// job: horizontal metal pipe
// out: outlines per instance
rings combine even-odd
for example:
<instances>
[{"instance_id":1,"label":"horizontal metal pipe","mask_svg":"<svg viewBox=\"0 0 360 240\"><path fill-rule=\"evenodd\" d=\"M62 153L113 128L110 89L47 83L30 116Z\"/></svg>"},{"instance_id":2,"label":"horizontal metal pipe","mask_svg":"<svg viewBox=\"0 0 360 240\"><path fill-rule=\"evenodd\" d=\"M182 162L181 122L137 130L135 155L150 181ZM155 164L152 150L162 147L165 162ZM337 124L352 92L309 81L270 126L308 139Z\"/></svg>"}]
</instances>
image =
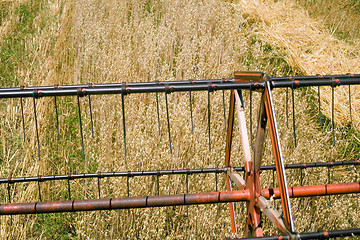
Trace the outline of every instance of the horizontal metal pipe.
<instances>
[{"instance_id":1,"label":"horizontal metal pipe","mask_svg":"<svg viewBox=\"0 0 360 240\"><path fill-rule=\"evenodd\" d=\"M303 76L292 76L276 77L272 77L271 80L277 81L296 80L313 80L326 79L339 78L337 79L348 78L360 78L360 74L339 74L335 75L321 75Z\"/></svg>"},{"instance_id":2,"label":"horizontal metal pipe","mask_svg":"<svg viewBox=\"0 0 360 240\"><path fill-rule=\"evenodd\" d=\"M272 79L270 80L271 88L284 88L288 87L293 88L303 87L316 86L330 86L351 85L355 85L360 84L360 77L355 78L351 78L349 77L347 78L340 78L320 79L305 79L293 80L295 79L280 81L276 81Z\"/></svg>"},{"instance_id":3,"label":"horizontal metal pipe","mask_svg":"<svg viewBox=\"0 0 360 240\"><path fill-rule=\"evenodd\" d=\"M212 80L182 81L127 83L95 84L66 85L64 86L46 86L10 88L0 88L0 98L37 97L35 98L50 96L75 96L114 94L147 93L165 92L169 93L173 92L194 91L211 91L237 89L251 89L253 90L266 88L264 82L255 82L250 79L246 81L237 82L233 79L214 79ZM314 86L330 86L349 85L360 84L360 74L354 75L329 75L325 77L312 76L308 76L273 78L270 79L271 88L278 88L293 87L291 88Z\"/></svg>"},{"instance_id":4,"label":"horizontal metal pipe","mask_svg":"<svg viewBox=\"0 0 360 240\"><path fill-rule=\"evenodd\" d=\"M27 87L23 86L21 87L5 88L0 88L0 92L28 91L41 90L46 90L63 89L65 90L83 88L118 88L123 86L123 83L110 83L96 84L90 83L88 84L64 85L42 86L31 86ZM195 85L200 84L204 84L215 83L213 84L222 83L235 83L234 79L227 79L219 79L197 80L193 80L171 81L166 81L160 82L162 81L146 82L135 82L125 83L125 87L145 87L163 85L165 84L172 85L194 84Z\"/></svg>"},{"instance_id":5,"label":"horizontal metal pipe","mask_svg":"<svg viewBox=\"0 0 360 240\"><path fill-rule=\"evenodd\" d=\"M84 211L106 210L117 209L138 208L153 207L187 205L219 203L249 201L251 192L247 189L239 191L216 192L185 194L150 196L145 196L125 198L92 199L86 200L58 201L46 202L24 203L16 203L0 204L0 215L32 214L45 213ZM335 184L307 186L292 187L288 188L290 198L330 195L354 193L360 193L360 183L348 183L346 184ZM277 187L273 189L265 189L261 190L261 195L267 198L273 197L280 198L280 191Z\"/></svg>"},{"instance_id":6,"label":"horizontal metal pipe","mask_svg":"<svg viewBox=\"0 0 360 240\"><path fill-rule=\"evenodd\" d=\"M321 231L317 232L301 233L297 234L297 238L302 240L313 239L325 239L341 237L352 236L359 236L360 234L360 228L357 228L353 229L336 230L328 231ZM293 239L289 237L291 236L284 235L280 236L272 236L260 237L240 238L237 240L278 240L282 239L284 240L288 240Z\"/></svg>"},{"instance_id":7,"label":"horizontal metal pipe","mask_svg":"<svg viewBox=\"0 0 360 240\"><path fill-rule=\"evenodd\" d=\"M26 177L4 178L0 179L0 184L9 184L25 182L39 182L59 180L70 180L77 179L94 178L117 177L125 177L148 176L178 175L185 174L189 174L216 173L223 173L227 171L226 167L221 168L213 168L191 169L160 170L138 171L116 172L106 172L90 173L72 174L60 175L38 176ZM343 161L329 162L307 163L285 164L285 169L299 169L319 167L332 167L337 166L356 165L360 165L360 160L355 160L353 161ZM269 165L267 166L261 166L260 170L264 171L271 170L276 170L275 165ZM244 171L244 167L234 167L234 170L239 171Z\"/></svg>"},{"instance_id":8,"label":"horizontal metal pipe","mask_svg":"<svg viewBox=\"0 0 360 240\"><path fill-rule=\"evenodd\" d=\"M123 198L90 199L86 200L57 201L28 203L18 203L0 204L0 215L34 214L43 213L69 212L82 211L108 210L117 209L139 208L152 207L188 205L220 203L244 201L248 200L250 195L248 190L242 190L244 191L220 192L196 193L192 194L161 195L159 196L146 196Z\"/></svg>"},{"instance_id":9,"label":"horizontal metal pipe","mask_svg":"<svg viewBox=\"0 0 360 240\"><path fill-rule=\"evenodd\" d=\"M360 183L345 183L341 184L333 184L321 185L303 186L289 187L288 189L290 198L320 196L334 195L341 194L360 193ZM280 198L280 192L279 188L273 188L269 189L261 189L261 195L265 197L265 198L269 198L273 196L276 199Z\"/></svg>"},{"instance_id":10,"label":"horizontal metal pipe","mask_svg":"<svg viewBox=\"0 0 360 240\"><path fill-rule=\"evenodd\" d=\"M152 93L163 92L170 93L175 92L198 91L214 91L219 90L242 89L258 89L262 87L263 83L256 83L250 82L246 83L212 83L210 82L206 84L191 84L185 81L184 84L175 85L163 84L165 85L145 86L134 86L136 87L126 86L125 88L121 87L92 88L81 88L63 89L61 88L57 89L35 90L30 91L26 90L14 91L0 91L0 98L18 98L22 97L24 98L33 97L38 98L42 97L61 96L78 96L82 97L88 95L96 95L119 94L142 93Z\"/></svg>"}]
</instances>

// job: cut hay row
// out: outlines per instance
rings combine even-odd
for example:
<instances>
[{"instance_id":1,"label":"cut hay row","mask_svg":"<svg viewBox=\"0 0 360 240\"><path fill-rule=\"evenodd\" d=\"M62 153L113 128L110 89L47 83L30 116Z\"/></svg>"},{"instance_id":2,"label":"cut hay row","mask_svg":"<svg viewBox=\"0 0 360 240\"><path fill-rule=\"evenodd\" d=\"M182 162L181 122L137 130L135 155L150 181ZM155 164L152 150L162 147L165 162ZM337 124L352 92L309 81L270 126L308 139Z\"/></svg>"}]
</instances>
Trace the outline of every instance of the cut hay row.
<instances>
[{"instance_id":1,"label":"cut hay row","mask_svg":"<svg viewBox=\"0 0 360 240\"><path fill-rule=\"evenodd\" d=\"M290 65L305 75L327 74L350 73L356 73L360 71L360 50L359 45L350 45L342 40L337 39L333 34L328 31L323 24L314 20L307 15L305 10L300 7L290 0L277 1L267 0L263 1L241 0L240 3L243 7L244 11L254 18L260 23L260 27L258 31L258 36L263 40L273 46L279 46L288 54L285 58ZM348 125L350 121L348 104L349 105L348 88L338 88L336 91L336 105L335 118L337 123L341 125ZM360 87L352 87L352 94L351 99L354 112L353 120L356 127L360 125L360 115L358 114L360 107ZM331 88L322 88L321 92L323 111L326 116L331 118Z\"/></svg>"}]
</instances>

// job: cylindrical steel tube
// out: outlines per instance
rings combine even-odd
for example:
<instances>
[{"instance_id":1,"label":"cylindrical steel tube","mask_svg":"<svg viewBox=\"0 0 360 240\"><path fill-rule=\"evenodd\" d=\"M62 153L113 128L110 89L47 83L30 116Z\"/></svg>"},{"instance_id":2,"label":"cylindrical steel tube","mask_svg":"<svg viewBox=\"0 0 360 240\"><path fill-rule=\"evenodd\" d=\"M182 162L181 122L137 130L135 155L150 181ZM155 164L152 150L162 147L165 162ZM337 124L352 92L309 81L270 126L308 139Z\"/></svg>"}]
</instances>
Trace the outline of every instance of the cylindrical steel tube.
<instances>
[{"instance_id":1,"label":"cylindrical steel tube","mask_svg":"<svg viewBox=\"0 0 360 240\"><path fill-rule=\"evenodd\" d=\"M242 190L244 191L220 192L196 193L192 194L163 195L157 196L146 196L123 198L92 199L86 200L59 201L28 203L18 203L0 204L0 215L30 214L63 212L86 211L135 208L156 207L166 206L187 205L219 203L241 201L245 201L249 199L249 190Z\"/></svg>"}]
</instances>

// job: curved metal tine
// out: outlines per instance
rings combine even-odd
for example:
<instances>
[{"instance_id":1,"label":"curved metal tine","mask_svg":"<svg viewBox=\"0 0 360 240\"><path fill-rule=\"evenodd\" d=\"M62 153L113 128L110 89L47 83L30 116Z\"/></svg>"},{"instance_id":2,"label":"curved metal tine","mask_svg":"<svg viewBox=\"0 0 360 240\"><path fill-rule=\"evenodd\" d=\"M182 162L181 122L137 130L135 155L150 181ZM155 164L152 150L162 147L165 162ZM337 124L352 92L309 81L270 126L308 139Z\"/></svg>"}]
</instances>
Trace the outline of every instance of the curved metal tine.
<instances>
[{"instance_id":1,"label":"curved metal tine","mask_svg":"<svg viewBox=\"0 0 360 240\"><path fill-rule=\"evenodd\" d=\"M10 204L11 202L11 197L10 190L11 186L10 188L10 184L9 181L7 185L8 195L8 200ZM13 223L13 219L11 214L10 216L10 223L12 226Z\"/></svg>"},{"instance_id":2,"label":"curved metal tine","mask_svg":"<svg viewBox=\"0 0 360 240\"><path fill-rule=\"evenodd\" d=\"M218 174L219 173L215 172L215 191L218 192ZM217 204L217 216L219 213L220 209L219 208L219 204Z\"/></svg>"},{"instance_id":3,"label":"curved metal tine","mask_svg":"<svg viewBox=\"0 0 360 240\"><path fill-rule=\"evenodd\" d=\"M41 190L40 186L40 182L38 180L37 185L38 185L39 197L40 202L42 202ZM42 222L44 222L44 215L42 212L41 216L42 214Z\"/></svg>"},{"instance_id":4,"label":"curved metal tine","mask_svg":"<svg viewBox=\"0 0 360 240\"><path fill-rule=\"evenodd\" d=\"M208 91L208 139L209 147L209 151L211 151L211 125L210 121L211 113L210 96L210 91Z\"/></svg>"},{"instance_id":5,"label":"curved metal tine","mask_svg":"<svg viewBox=\"0 0 360 240\"><path fill-rule=\"evenodd\" d=\"M84 143L83 134L82 124L81 111L79 96L80 95L77 95L78 111L79 120L80 130L81 137L82 151L82 158L85 159Z\"/></svg>"},{"instance_id":6,"label":"curved metal tine","mask_svg":"<svg viewBox=\"0 0 360 240\"><path fill-rule=\"evenodd\" d=\"M190 90L189 95L189 103L190 107L191 123L191 130L193 134L194 132L193 116L192 101L192 94Z\"/></svg>"},{"instance_id":7,"label":"curved metal tine","mask_svg":"<svg viewBox=\"0 0 360 240\"><path fill-rule=\"evenodd\" d=\"M59 134L59 126L58 113L57 102L57 98L55 95L54 100L55 109L56 119L57 134L57 138L58 140L60 139Z\"/></svg>"},{"instance_id":8,"label":"curved metal tine","mask_svg":"<svg viewBox=\"0 0 360 240\"><path fill-rule=\"evenodd\" d=\"M98 185L97 183L98 187L98 198L101 199L101 191L100 182L100 178L99 177L97 178L98 182L97 180ZM102 216L102 211L100 211L100 219Z\"/></svg>"},{"instance_id":9,"label":"curved metal tine","mask_svg":"<svg viewBox=\"0 0 360 240\"><path fill-rule=\"evenodd\" d=\"M122 106L122 114L123 130L123 134L124 150L124 154L126 158L127 155L126 138L126 127L125 112L124 99L124 95L122 92L121 96Z\"/></svg>"},{"instance_id":10,"label":"curved metal tine","mask_svg":"<svg viewBox=\"0 0 360 240\"><path fill-rule=\"evenodd\" d=\"M167 117L168 129L169 142L170 150L171 155L172 153L172 144L171 139L170 124L169 116L168 101L168 96L167 98L168 93L166 92L165 92L166 108Z\"/></svg>"},{"instance_id":11,"label":"curved metal tine","mask_svg":"<svg viewBox=\"0 0 360 240\"><path fill-rule=\"evenodd\" d=\"M90 118L91 124L91 128L92 138L94 138L93 122L92 109L91 99L91 95L88 95L89 105Z\"/></svg>"},{"instance_id":12,"label":"curved metal tine","mask_svg":"<svg viewBox=\"0 0 360 240\"><path fill-rule=\"evenodd\" d=\"M294 94L294 82L292 82L292 107L293 123L293 129L294 143L296 148L297 146L296 130L295 117L295 105L294 101L295 103Z\"/></svg>"},{"instance_id":13,"label":"curved metal tine","mask_svg":"<svg viewBox=\"0 0 360 240\"><path fill-rule=\"evenodd\" d=\"M355 169L355 182L358 182L357 171L357 165L358 164L354 165ZM358 195L358 193L356 193L356 196L357 206L359 206Z\"/></svg>"},{"instance_id":14,"label":"curved metal tine","mask_svg":"<svg viewBox=\"0 0 360 240\"><path fill-rule=\"evenodd\" d=\"M127 197L130 197L130 179L128 175L127 178ZM128 216L130 216L130 209L128 209Z\"/></svg>"},{"instance_id":15,"label":"curved metal tine","mask_svg":"<svg viewBox=\"0 0 360 240\"><path fill-rule=\"evenodd\" d=\"M70 180L68 177L67 181L68 185L67 183L68 187L68 199L71 200L72 199L71 196L70 184ZM73 220L73 214L74 213L70 212L71 223Z\"/></svg>"},{"instance_id":16,"label":"curved metal tine","mask_svg":"<svg viewBox=\"0 0 360 240\"><path fill-rule=\"evenodd\" d=\"M36 135L37 139L38 153L38 160L41 161L40 148L39 138L38 127L37 117L36 106L35 97L34 95L33 100L34 115L35 121Z\"/></svg>"},{"instance_id":17,"label":"curved metal tine","mask_svg":"<svg viewBox=\"0 0 360 240\"><path fill-rule=\"evenodd\" d=\"M158 170L157 172L159 173L156 175L157 189L157 195L159 195L159 186L160 188L159 181L160 171ZM158 208L158 215L160 218L160 208Z\"/></svg>"},{"instance_id":18,"label":"curved metal tine","mask_svg":"<svg viewBox=\"0 0 360 240\"><path fill-rule=\"evenodd\" d=\"M333 146L337 145L336 144L335 134L334 125L334 86L333 83L331 87L332 91L332 130L333 142Z\"/></svg>"},{"instance_id":19,"label":"curved metal tine","mask_svg":"<svg viewBox=\"0 0 360 240\"><path fill-rule=\"evenodd\" d=\"M352 111L351 95L351 85L348 85L348 89L349 103L349 107L350 119L351 127L353 126Z\"/></svg>"},{"instance_id":20,"label":"curved metal tine","mask_svg":"<svg viewBox=\"0 0 360 240\"><path fill-rule=\"evenodd\" d=\"M21 96L20 98L21 112L22 116L22 120L23 134L23 140L24 142L26 137L25 128L25 122L24 117L23 104L23 100Z\"/></svg>"},{"instance_id":21,"label":"curved metal tine","mask_svg":"<svg viewBox=\"0 0 360 240\"><path fill-rule=\"evenodd\" d=\"M323 126L322 121L321 106L321 99L320 86L318 86L318 111L320 124L321 128Z\"/></svg>"},{"instance_id":22,"label":"curved metal tine","mask_svg":"<svg viewBox=\"0 0 360 240\"><path fill-rule=\"evenodd\" d=\"M288 129L289 127L289 123L288 119L289 121L289 115L288 117L289 113L288 106L288 102L289 96L288 96L289 94L288 87L286 87L286 124Z\"/></svg>"},{"instance_id":23,"label":"curved metal tine","mask_svg":"<svg viewBox=\"0 0 360 240\"><path fill-rule=\"evenodd\" d=\"M161 128L160 117L159 102L158 98L158 94L156 91L156 98L157 112L158 128L159 136L161 136Z\"/></svg>"}]
</instances>

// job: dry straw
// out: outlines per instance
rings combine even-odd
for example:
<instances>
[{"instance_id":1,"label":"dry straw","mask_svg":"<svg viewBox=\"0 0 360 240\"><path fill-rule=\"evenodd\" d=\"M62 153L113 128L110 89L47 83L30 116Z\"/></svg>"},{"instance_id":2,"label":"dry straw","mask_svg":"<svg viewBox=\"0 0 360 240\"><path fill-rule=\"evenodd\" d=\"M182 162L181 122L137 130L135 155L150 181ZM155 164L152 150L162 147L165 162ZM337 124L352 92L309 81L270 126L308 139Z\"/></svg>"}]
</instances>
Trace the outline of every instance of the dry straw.
<instances>
[{"instance_id":1,"label":"dry straw","mask_svg":"<svg viewBox=\"0 0 360 240\"><path fill-rule=\"evenodd\" d=\"M272 45L283 48L287 54L286 61L294 68L306 75L325 74L335 74L356 73L360 72L360 50L359 45L351 45L337 38L327 30L323 24L309 17L305 10L301 8L292 1L288 0L278 1L264 0L266 1L241 0L245 11L260 22L260 29L257 33L262 39ZM335 114L335 119L338 124L343 125L349 124L349 108L348 87L341 87L336 89L335 100L336 105ZM353 120L356 127L360 124L360 115L357 113L360 106L360 88L356 86L352 86L352 94ZM331 118L331 87L322 88L322 104L325 115Z\"/></svg>"}]
</instances>

